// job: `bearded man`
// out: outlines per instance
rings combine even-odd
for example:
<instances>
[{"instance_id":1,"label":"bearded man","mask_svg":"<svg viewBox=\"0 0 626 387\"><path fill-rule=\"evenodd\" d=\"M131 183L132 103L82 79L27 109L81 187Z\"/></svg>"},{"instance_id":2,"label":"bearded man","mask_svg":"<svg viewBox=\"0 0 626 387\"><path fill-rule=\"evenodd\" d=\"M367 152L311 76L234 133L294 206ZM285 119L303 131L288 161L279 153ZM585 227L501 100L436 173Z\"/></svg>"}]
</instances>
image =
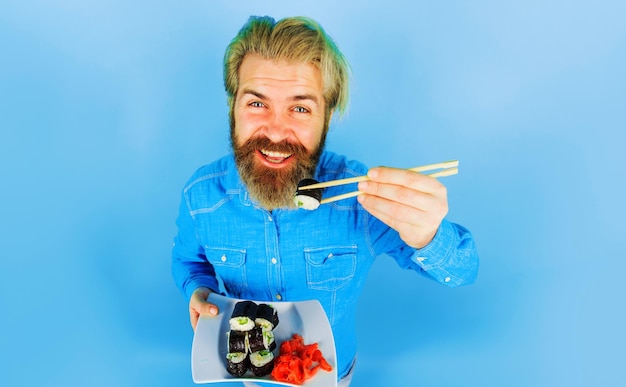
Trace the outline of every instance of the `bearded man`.
<instances>
[{"instance_id":1,"label":"bearded man","mask_svg":"<svg viewBox=\"0 0 626 387\"><path fill-rule=\"evenodd\" d=\"M383 254L391 256L401 266L450 287L473 283L478 271L478 257L473 238L467 229L445 219L448 209L446 189L438 180L415 172L381 167L368 169L365 165L323 149L332 113L344 113L348 98L348 63L332 40L316 21L301 17L286 18L277 22L270 17L251 17L227 48L224 60L224 83L228 97L232 153L197 170L183 189L172 256L172 272L176 283L188 301L191 324L194 330L200 315L217 316L219 308L206 300L211 291L230 297L268 302L318 300L326 313L334 335L339 386L349 386L356 358L355 308L369 270L376 257ZM304 178L326 181L368 174L369 181L359 183L359 196L324 205L314 211L298 210L292 201L298 184ZM351 188L331 187L324 193L330 196L344 193Z\"/></svg>"}]
</instances>

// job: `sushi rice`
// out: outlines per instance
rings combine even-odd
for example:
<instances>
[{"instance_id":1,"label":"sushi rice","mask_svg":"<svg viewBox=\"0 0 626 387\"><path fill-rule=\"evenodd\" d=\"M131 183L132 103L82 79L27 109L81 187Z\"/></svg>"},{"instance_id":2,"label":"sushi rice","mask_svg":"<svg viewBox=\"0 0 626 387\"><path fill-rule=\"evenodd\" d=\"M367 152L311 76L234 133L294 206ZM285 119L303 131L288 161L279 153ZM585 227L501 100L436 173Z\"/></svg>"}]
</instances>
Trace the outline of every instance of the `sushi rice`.
<instances>
[{"instance_id":1,"label":"sushi rice","mask_svg":"<svg viewBox=\"0 0 626 387\"><path fill-rule=\"evenodd\" d=\"M302 209L309 210L313 210L317 209L320 205L320 201L313 197L309 196L305 194L299 194L294 197L294 202L297 207Z\"/></svg>"},{"instance_id":2,"label":"sushi rice","mask_svg":"<svg viewBox=\"0 0 626 387\"><path fill-rule=\"evenodd\" d=\"M255 324L254 320L244 316L238 316L240 317L235 317L230 319L229 324L230 322L230 327L232 330L241 331L248 331L254 328Z\"/></svg>"}]
</instances>

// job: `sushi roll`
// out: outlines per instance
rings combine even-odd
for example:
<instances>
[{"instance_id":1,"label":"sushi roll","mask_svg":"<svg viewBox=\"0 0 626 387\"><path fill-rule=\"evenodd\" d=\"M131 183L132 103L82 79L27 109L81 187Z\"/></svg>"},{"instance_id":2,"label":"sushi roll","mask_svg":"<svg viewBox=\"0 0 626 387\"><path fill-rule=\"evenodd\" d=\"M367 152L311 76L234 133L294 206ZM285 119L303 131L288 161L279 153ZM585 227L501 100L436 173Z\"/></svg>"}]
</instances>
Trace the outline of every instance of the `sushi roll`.
<instances>
[{"instance_id":1,"label":"sushi roll","mask_svg":"<svg viewBox=\"0 0 626 387\"><path fill-rule=\"evenodd\" d=\"M275 338L273 331L262 331L263 337L263 341L264 345L268 350L272 351L277 348L276 347L276 343Z\"/></svg>"},{"instance_id":2,"label":"sushi roll","mask_svg":"<svg viewBox=\"0 0 626 387\"><path fill-rule=\"evenodd\" d=\"M257 314L255 320L255 324L262 327L263 330L267 330L271 331L277 326L279 321L277 312L274 308L267 304L258 304Z\"/></svg>"},{"instance_id":3,"label":"sushi roll","mask_svg":"<svg viewBox=\"0 0 626 387\"><path fill-rule=\"evenodd\" d=\"M226 366L228 373L238 378L244 376L249 368L257 376L266 376L272 372L274 365L274 356L272 352L277 348L273 330L279 322L276 310L268 304L257 304L251 301L240 301L235 304L229 322L230 329L227 333L228 350L226 356Z\"/></svg>"},{"instance_id":4,"label":"sushi roll","mask_svg":"<svg viewBox=\"0 0 626 387\"><path fill-rule=\"evenodd\" d=\"M302 179L298 184L298 189L297 189L293 200L296 207L308 210L314 210L318 208L320 204L322 197L323 189L306 189L300 190L299 188L301 187L318 183L318 181L311 179Z\"/></svg>"},{"instance_id":5,"label":"sushi roll","mask_svg":"<svg viewBox=\"0 0 626 387\"><path fill-rule=\"evenodd\" d=\"M249 352L248 332L237 331L231 330L228 334L228 353L245 353Z\"/></svg>"},{"instance_id":6,"label":"sushi roll","mask_svg":"<svg viewBox=\"0 0 626 387\"><path fill-rule=\"evenodd\" d=\"M229 322L231 330L236 331L248 331L254 328L257 311L257 304L251 301L241 301L236 303Z\"/></svg>"},{"instance_id":7,"label":"sushi roll","mask_svg":"<svg viewBox=\"0 0 626 387\"><path fill-rule=\"evenodd\" d=\"M250 354L250 368L255 376L265 376L271 373L273 369L274 363L274 356L272 352L268 350L261 350Z\"/></svg>"},{"instance_id":8,"label":"sushi roll","mask_svg":"<svg viewBox=\"0 0 626 387\"><path fill-rule=\"evenodd\" d=\"M247 353L241 352L231 352L226 355L227 363L227 370L230 374L234 376L239 377L243 376L250 367L250 360Z\"/></svg>"},{"instance_id":9,"label":"sushi roll","mask_svg":"<svg viewBox=\"0 0 626 387\"><path fill-rule=\"evenodd\" d=\"M264 350L268 350L273 351L276 347L276 345L274 336L273 331L267 331L263 330L260 326L257 326L248 333L249 352L256 352Z\"/></svg>"}]
</instances>

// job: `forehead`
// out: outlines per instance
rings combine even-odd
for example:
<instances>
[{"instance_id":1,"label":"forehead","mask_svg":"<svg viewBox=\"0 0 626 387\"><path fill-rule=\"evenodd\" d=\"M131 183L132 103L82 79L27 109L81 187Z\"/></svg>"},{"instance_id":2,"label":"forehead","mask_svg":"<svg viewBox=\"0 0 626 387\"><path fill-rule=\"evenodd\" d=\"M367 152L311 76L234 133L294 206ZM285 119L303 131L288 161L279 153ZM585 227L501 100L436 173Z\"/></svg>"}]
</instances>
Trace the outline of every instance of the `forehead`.
<instances>
[{"instance_id":1,"label":"forehead","mask_svg":"<svg viewBox=\"0 0 626 387\"><path fill-rule=\"evenodd\" d=\"M254 87L262 87L272 89L284 89L284 91L292 90L295 92L294 88L301 89L306 89L309 93L313 92L321 95L323 88L322 76L319 68L312 63L265 59L257 55L249 54L243 60L239 70L239 89Z\"/></svg>"}]
</instances>

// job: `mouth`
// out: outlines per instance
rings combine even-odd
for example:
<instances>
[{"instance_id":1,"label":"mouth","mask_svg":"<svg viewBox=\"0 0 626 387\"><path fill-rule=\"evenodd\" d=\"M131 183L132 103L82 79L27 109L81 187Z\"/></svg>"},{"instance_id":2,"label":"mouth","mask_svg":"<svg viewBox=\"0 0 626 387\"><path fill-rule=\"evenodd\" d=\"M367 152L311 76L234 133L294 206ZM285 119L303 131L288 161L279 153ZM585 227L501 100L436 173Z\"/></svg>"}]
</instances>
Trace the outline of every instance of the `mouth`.
<instances>
[{"instance_id":1,"label":"mouth","mask_svg":"<svg viewBox=\"0 0 626 387\"><path fill-rule=\"evenodd\" d=\"M280 166L288 162L292 158L293 154L291 153L280 152L276 151L272 151L264 149L259 149L258 152L263 160L265 160L269 165L274 166Z\"/></svg>"}]
</instances>

